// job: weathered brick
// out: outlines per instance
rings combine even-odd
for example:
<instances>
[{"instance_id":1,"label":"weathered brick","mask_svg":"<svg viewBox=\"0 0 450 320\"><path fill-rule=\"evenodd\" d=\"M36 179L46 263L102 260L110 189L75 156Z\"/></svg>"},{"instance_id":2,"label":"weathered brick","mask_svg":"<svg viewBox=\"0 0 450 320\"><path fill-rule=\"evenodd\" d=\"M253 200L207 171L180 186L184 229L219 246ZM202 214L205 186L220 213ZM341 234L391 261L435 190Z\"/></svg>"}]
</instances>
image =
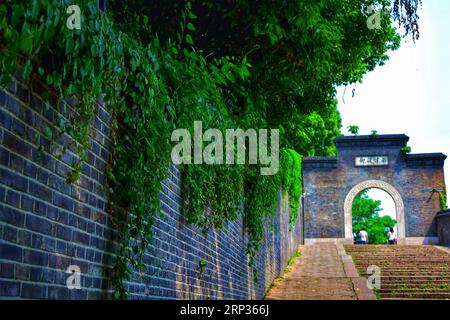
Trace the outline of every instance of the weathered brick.
<instances>
[{"instance_id":1,"label":"weathered brick","mask_svg":"<svg viewBox=\"0 0 450 320\"><path fill-rule=\"evenodd\" d=\"M12 171L1 168L0 169L0 183L4 183L6 185L16 189L20 191L27 192L28 180L23 177L18 175Z\"/></svg>"},{"instance_id":2,"label":"weathered brick","mask_svg":"<svg viewBox=\"0 0 450 320\"><path fill-rule=\"evenodd\" d=\"M22 261L22 256L23 250L21 247L11 244L1 241L4 243L1 243L0 248L0 258L3 259L8 260L12 260L20 262Z\"/></svg>"},{"instance_id":3,"label":"weathered brick","mask_svg":"<svg viewBox=\"0 0 450 320\"><path fill-rule=\"evenodd\" d=\"M13 242L17 242L17 229L7 225L3 226L3 239L7 241Z\"/></svg>"},{"instance_id":4,"label":"weathered brick","mask_svg":"<svg viewBox=\"0 0 450 320\"><path fill-rule=\"evenodd\" d=\"M4 107L5 106L6 94L3 90L0 90L0 107ZM0 124L4 124L1 122L0 120Z\"/></svg>"},{"instance_id":5,"label":"weathered brick","mask_svg":"<svg viewBox=\"0 0 450 320\"><path fill-rule=\"evenodd\" d=\"M40 267L33 266L31 267L30 268L30 280L36 282L38 282L42 281L42 273L43 269Z\"/></svg>"},{"instance_id":6,"label":"weathered brick","mask_svg":"<svg viewBox=\"0 0 450 320\"><path fill-rule=\"evenodd\" d=\"M19 295L20 287L20 283L11 281L5 281L0 279L0 296L11 297L16 297Z\"/></svg>"},{"instance_id":7,"label":"weathered brick","mask_svg":"<svg viewBox=\"0 0 450 320\"><path fill-rule=\"evenodd\" d=\"M87 245L89 245L90 237L88 234L81 232L73 230L73 236L72 241L82 244Z\"/></svg>"},{"instance_id":8,"label":"weathered brick","mask_svg":"<svg viewBox=\"0 0 450 320\"><path fill-rule=\"evenodd\" d=\"M7 223L20 227L23 227L25 219L25 215L20 211L0 204L0 220Z\"/></svg>"},{"instance_id":9,"label":"weathered brick","mask_svg":"<svg viewBox=\"0 0 450 320\"><path fill-rule=\"evenodd\" d=\"M22 101L26 103L28 103L30 100L30 95L29 90L27 90L24 86L20 85L17 85L16 90L16 96Z\"/></svg>"},{"instance_id":10,"label":"weathered brick","mask_svg":"<svg viewBox=\"0 0 450 320\"><path fill-rule=\"evenodd\" d=\"M39 215L39 216L43 216L43 217L47 215L47 204L41 201L37 200L35 200L34 203L34 207L33 212Z\"/></svg>"},{"instance_id":11,"label":"weathered brick","mask_svg":"<svg viewBox=\"0 0 450 320\"><path fill-rule=\"evenodd\" d=\"M31 230L50 235L51 233L52 226L50 222L38 216L32 215L33 214L28 214L26 218L25 226L29 229Z\"/></svg>"},{"instance_id":12,"label":"weathered brick","mask_svg":"<svg viewBox=\"0 0 450 320\"><path fill-rule=\"evenodd\" d=\"M47 286L42 285L38 284L22 283L21 296L25 298L39 299L43 299L46 298L47 294Z\"/></svg>"},{"instance_id":13,"label":"weathered brick","mask_svg":"<svg viewBox=\"0 0 450 320\"><path fill-rule=\"evenodd\" d=\"M31 241L32 233L28 231L24 230L19 230L18 233L18 243L22 245L29 246L31 246Z\"/></svg>"},{"instance_id":14,"label":"weathered brick","mask_svg":"<svg viewBox=\"0 0 450 320\"><path fill-rule=\"evenodd\" d=\"M29 181L29 194L33 195L38 198L42 200L44 200L50 202L52 201L52 190L47 187L43 185L36 183L32 181Z\"/></svg>"},{"instance_id":15,"label":"weathered brick","mask_svg":"<svg viewBox=\"0 0 450 320\"><path fill-rule=\"evenodd\" d=\"M70 198L61 194L55 192L54 194L53 192L53 204L59 207L69 211L72 211L74 206L74 201Z\"/></svg>"},{"instance_id":16,"label":"weathered brick","mask_svg":"<svg viewBox=\"0 0 450 320\"><path fill-rule=\"evenodd\" d=\"M33 147L28 143L20 139L16 136L8 132L4 132L3 141L3 145L10 150L18 154L27 158L31 158Z\"/></svg>"},{"instance_id":17,"label":"weathered brick","mask_svg":"<svg viewBox=\"0 0 450 320\"><path fill-rule=\"evenodd\" d=\"M12 119L11 115L2 108L0 110L0 123L4 129L11 130L12 123Z\"/></svg>"},{"instance_id":18,"label":"weathered brick","mask_svg":"<svg viewBox=\"0 0 450 320\"><path fill-rule=\"evenodd\" d=\"M30 212L33 210L34 200L28 196L26 195L22 195L21 199L21 203L20 208L25 211Z\"/></svg>"},{"instance_id":19,"label":"weathered brick","mask_svg":"<svg viewBox=\"0 0 450 320\"><path fill-rule=\"evenodd\" d=\"M24 262L30 264L43 266L47 266L49 262L49 254L44 252L35 250L25 249L24 252Z\"/></svg>"},{"instance_id":20,"label":"weathered brick","mask_svg":"<svg viewBox=\"0 0 450 320\"><path fill-rule=\"evenodd\" d=\"M29 280L30 276L30 267L25 265L21 265L17 264L16 266L15 264L15 279L24 280Z\"/></svg>"},{"instance_id":21,"label":"weathered brick","mask_svg":"<svg viewBox=\"0 0 450 320\"><path fill-rule=\"evenodd\" d=\"M70 264L70 259L64 256L58 255L50 255L49 258L49 266L53 268L66 270L66 269L71 263Z\"/></svg>"},{"instance_id":22,"label":"weathered brick","mask_svg":"<svg viewBox=\"0 0 450 320\"><path fill-rule=\"evenodd\" d=\"M35 178L37 175L38 168L31 162L26 160L23 166L23 170L24 174L32 178Z\"/></svg>"},{"instance_id":23,"label":"weathered brick","mask_svg":"<svg viewBox=\"0 0 450 320\"><path fill-rule=\"evenodd\" d=\"M0 148L0 164L6 166L8 166L10 157L10 155L9 151L1 147Z\"/></svg>"},{"instance_id":24,"label":"weathered brick","mask_svg":"<svg viewBox=\"0 0 450 320\"><path fill-rule=\"evenodd\" d=\"M0 277L3 278L14 278L14 263L0 262Z\"/></svg>"},{"instance_id":25,"label":"weathered brick","mask_svg":"<svg viewBox=\"0 0 450 320\"><path fill-rule=\"evenodd\" d=\"M66 287L49 287L48 290L48 298L51 299L64 300L69 299L69 292L70 290Z\"/></svg>"}]
</instances>

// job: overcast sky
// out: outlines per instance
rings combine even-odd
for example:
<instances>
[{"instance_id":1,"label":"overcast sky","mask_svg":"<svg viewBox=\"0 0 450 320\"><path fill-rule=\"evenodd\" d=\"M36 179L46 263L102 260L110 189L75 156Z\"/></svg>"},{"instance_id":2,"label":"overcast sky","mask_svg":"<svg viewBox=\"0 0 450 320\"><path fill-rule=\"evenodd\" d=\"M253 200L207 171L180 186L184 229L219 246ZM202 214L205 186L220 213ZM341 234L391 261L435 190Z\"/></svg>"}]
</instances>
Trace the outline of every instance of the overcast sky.
<instances>
[{"instance_id":1,"label":"overcast sky","mask_svg":"<svg viewBox=\"0 0 450 320\"><path fill-rule=\"evenodd\" d=\"M424 0L422 9L419 15L420 38L415 44L409 39L404 39L401 47L396 51L389 53L390 58L384 65L365 75L362 84L348 86L346 90L342 87L338 88L337 97L339 101L338 107L341 113L343 122L342 133L348 135L346 128L350 125L358 125L360 129L360 134L370 134L371 130L377 130L379 134L404 133L410 137L409 143L414 153L442 152L448 156L450 155L450 0ZM450 184L450 157L448 157L445 166L446 184ZM352 98L352 88L355 88L355 94ZM389 197L384 199L388 207ZM391 211L391 208L386 208L385 212Z\"/></svg>"}]
</instances>

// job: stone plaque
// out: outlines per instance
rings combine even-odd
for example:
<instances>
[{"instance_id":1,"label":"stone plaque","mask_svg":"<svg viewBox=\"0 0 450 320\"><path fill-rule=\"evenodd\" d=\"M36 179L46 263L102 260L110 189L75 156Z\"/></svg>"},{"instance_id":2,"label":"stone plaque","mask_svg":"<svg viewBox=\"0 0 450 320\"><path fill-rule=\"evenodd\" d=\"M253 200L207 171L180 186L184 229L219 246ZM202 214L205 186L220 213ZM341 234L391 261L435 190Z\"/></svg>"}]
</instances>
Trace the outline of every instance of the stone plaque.
<instances>
[{"instance_id":1,"label":"stone plaque","mask_svg":"<svg viewBox=\"0 0 450 320\"><path fill-rule=\"evenodd\" d=\"M359 157L355 157L355 166L387 166L388 164L388 157L386 156L357 156Z\"/></svg>"}]
</instances>

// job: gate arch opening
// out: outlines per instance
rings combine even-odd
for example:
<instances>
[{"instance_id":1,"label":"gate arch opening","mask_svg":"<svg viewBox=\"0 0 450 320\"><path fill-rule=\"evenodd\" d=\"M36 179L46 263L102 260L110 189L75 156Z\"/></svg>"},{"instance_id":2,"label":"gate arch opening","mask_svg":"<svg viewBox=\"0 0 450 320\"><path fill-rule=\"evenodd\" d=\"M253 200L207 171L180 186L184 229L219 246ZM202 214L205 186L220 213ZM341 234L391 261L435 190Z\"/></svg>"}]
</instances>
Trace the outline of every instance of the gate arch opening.
<instances>
[{"instance_id":1,"label":"gate arch opening","mask_svg":"<svg viewBox=\"0 0 450 320\"><path fill-rule=\"evenodd\" d=\"M394 201L396 209L397 221L397 230L398 242L400 243L404 242L405 238L404 204L400 194L393 186L386 182L379 180L366 180L354 186L347 195L345 199L344 206L344 218L345 238L346 242L353 243L352 208L353 201L358 194L364 190L373 188L380 189L386 192L391 196Z\"/></svg>"}]
</instances>

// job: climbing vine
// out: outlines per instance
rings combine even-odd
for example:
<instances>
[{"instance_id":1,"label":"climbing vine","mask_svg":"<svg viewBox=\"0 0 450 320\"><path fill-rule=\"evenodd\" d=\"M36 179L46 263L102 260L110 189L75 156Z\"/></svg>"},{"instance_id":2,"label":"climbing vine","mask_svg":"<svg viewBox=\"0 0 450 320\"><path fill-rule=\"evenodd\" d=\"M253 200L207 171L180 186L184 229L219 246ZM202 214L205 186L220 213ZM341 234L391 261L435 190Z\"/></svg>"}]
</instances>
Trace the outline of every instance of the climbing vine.
<instances>
[{"instance_id":1,"label":"climbing vine","mask_svg":"<svg viewBox=\"0 0 450 320\"><path fill-rule=\"evenodd\" d=\"M289 196L289 202L291 214L290 215L290 228L293 228L298 216L299 204L301 199L302 193L302 167L301 169L302 158L295 150L289 149L283 149L282 151L281 162L283 167L281 174L281 185L284 190Z\"/></svg>"},{"instance_id":2,"label":"climbing vine","mask_svg":"<svg viewBox=\"0 0 450 320\"><path fill-rule=\"evenodd\" d=\"M448 209L447 202L447 194L445 189L444 191L440 191L439 194L440 204L441 210L446 210Z\"/></svg>"}]
</instances>

